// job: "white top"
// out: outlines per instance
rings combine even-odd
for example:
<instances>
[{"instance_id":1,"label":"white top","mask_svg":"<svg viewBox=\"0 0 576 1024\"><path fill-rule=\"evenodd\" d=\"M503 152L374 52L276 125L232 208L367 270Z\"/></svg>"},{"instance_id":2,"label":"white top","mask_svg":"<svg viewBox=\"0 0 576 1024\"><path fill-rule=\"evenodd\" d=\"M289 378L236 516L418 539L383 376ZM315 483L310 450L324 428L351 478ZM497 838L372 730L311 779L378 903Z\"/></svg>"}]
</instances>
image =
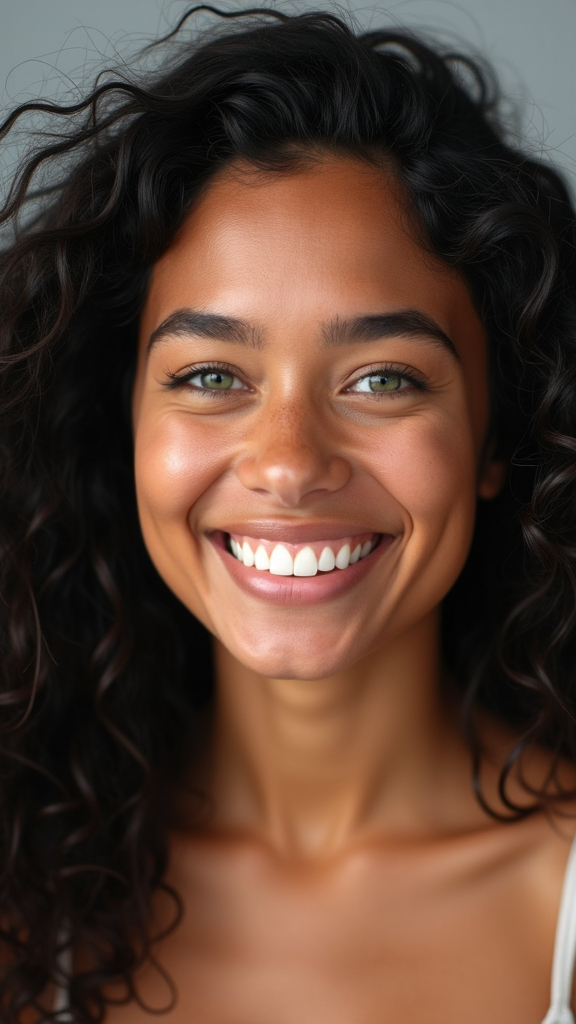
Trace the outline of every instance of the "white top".
<instances>
[{"instance_id":1,"label":"white top","mask_svg":"<svg viewBox=\"0 0 576 1024\"><path fill-rule=\"evenodd\" d=\"M567 863L557 923L551 982L551 1006L542 1024L575 1024L570 1005L572 994L574 967L576 952L576 835L572 843Z\"/></svg>"},{"instance_id":2,"label":"white top","mask_svg":"<svg viewBox=\"0 0 576 1024\"><path fill-rule=\"evenodd\" d=\"M574 968L576 953L576 834L571 845L566 867L557 922L551 980L551 1004L542 1024L576 1024L570 1005L572 993ZM68 985L64 982L56 988L53 1010L58 1014L56 1019L59 1024L70 1024L71 1018L68 1008ZM64 979L70 976L72 965L71 950L65 949L59 959L58 967Z\"/></svg>"}]
</instances>

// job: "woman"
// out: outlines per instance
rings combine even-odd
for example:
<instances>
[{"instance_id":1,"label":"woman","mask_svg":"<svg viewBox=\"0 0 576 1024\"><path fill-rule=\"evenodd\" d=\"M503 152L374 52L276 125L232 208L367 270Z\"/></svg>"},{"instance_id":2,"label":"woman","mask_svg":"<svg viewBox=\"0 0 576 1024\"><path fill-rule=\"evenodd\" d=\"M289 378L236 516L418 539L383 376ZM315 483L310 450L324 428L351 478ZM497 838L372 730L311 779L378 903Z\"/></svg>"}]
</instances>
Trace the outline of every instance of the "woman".
<instances>
[{"instance_id":1,"label":"woman","mask_svg":"<svg viewBox=\"0 0 576 1024\"><path fill-rule=\"evenodd\" d=\"M571 1022L575 862L569 859L576 797L574 697L576 432L574 214L559 175L506 143L487 78L467 60L443 57L410 35L384 31L358 37L335 16L249 13L196 45L172 43L162 71L146 81L109 80L73 108L26 105L4 127L38 108L54 116L51 139L23 167L2 214L16 230L2 257L2 806L2 1020L142 1024L158 1011L172 1024L371 1024ZM550 1008L552 954L564 883Z\"/></svg>"}]
</instances>

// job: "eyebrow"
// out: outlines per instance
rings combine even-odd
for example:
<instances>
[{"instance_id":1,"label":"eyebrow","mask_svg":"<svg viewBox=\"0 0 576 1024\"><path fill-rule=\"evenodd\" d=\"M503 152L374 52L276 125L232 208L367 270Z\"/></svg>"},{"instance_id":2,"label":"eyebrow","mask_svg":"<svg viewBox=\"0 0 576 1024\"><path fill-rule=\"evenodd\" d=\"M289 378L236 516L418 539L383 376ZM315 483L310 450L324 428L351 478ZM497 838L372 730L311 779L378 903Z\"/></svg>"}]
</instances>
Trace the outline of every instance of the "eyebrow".
<instances>
[{"instance_id":1,"label":"eyebrow","mask_svg":"<svg viewBox=\"0 0 576 1024\"><path fill-rule=\"evenodd\" d=\"M264 334L256 325L252 325L241 319L213 313L207 313L183 307L171 313L151 334L147 347L148 352L158 342L169 336L185 337L190 336L224 341L253 348L262 348L264 344Z\"/></svg>"},{"instance_id":2,"label":"eyebrow","mask_svg":"<svg viewBox=\"0 0 576 1024\"><path fill-rule=\"evenodd\" d=\"M323 342L328 347L337 347L351 343L376 340L393 337L412 337L432 341L448 350L456 359L460 358L454 343L434 319L416 309L402 309L395 312L362 316L343 319L336 317L325 326L323 332Z\"/></svg>"},{"instance_id":3,"label":"eyebrow","mask_svg":"<svg viewBox=\"0 0 576 1024\"><path fill-rule=\"evenodd\" d=\"M461 359L452 340L433 318L416 309L409 308L387 313L366 315L349 318L335 317L322 327L322 343L329 348L393 337L409 337L434 343L444 348L456 359ZM183 337L198 337L223 341L247 347L261 349L265 344L264 332L259 326L238 318L186 308L172 312L151 334L147 348L148 352L156 343L170 336Z\"/></svg>"}]
</instances>

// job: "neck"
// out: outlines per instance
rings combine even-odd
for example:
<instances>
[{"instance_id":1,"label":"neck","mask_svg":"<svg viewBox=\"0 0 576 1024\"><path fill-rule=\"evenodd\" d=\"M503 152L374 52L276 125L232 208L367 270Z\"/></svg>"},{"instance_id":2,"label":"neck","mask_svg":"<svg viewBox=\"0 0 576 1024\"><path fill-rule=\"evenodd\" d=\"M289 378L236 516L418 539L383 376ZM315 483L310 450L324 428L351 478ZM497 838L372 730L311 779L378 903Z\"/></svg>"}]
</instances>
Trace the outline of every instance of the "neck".
<instances>
[{"instance_id":1,"label":"neck","mask_svg":"<svg viewBox=\"0 0 576 1024\"><path fill-rule=\"evenodd\" d=\"M458 816L463 801L445 792L452 779L462 780L469 800L469 759L451 715L442 698L437 616L429 616L403 635L339 674L318 680L266 679L241 664L218 642L216 646L217 701L212 785L219 826L255 832L286 853L316 856L332 854L372 831L394 833L435 828L449 805Z\"/></svg>"}]
</instances>

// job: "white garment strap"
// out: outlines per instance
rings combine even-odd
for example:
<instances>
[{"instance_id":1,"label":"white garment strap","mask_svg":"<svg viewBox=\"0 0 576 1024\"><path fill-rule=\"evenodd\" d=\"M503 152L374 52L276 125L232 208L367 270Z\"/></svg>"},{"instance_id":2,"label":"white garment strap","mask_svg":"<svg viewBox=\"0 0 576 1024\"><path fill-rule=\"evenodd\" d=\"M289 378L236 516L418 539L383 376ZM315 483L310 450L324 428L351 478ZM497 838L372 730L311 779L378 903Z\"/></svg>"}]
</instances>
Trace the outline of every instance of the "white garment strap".
<instances>
[{"instance_id":1,"label":"white garment strap","mask_svg":"<svg viewBox=\"0 0 576 1024\"><path fill-rule=\"evenodd\" d=\"M569 853L564 879L556 931L551 984L551 1003L550 1008L542 1024L576 1024L570 1007L572 996L574 965L576 954L576 834Z\"/></svg>"},{"instance_id":2,"label":"white garment strap","mask_svg":"<svg viewBox=\"0 0 576 1024\"><path fill-rule=\"evenodd\" d=\"M71 1016L69 1010L69 984L67 979L71 976L73 963L72 953L72 949L69 947L64 949L59 953L57 961L58 971L62 978L61 982L56 985L54 994L53 1005L53 1012L57 1015L56 1019L59 1024L68 1024L71 1020Z\"/></svg>"}]
</instances>

